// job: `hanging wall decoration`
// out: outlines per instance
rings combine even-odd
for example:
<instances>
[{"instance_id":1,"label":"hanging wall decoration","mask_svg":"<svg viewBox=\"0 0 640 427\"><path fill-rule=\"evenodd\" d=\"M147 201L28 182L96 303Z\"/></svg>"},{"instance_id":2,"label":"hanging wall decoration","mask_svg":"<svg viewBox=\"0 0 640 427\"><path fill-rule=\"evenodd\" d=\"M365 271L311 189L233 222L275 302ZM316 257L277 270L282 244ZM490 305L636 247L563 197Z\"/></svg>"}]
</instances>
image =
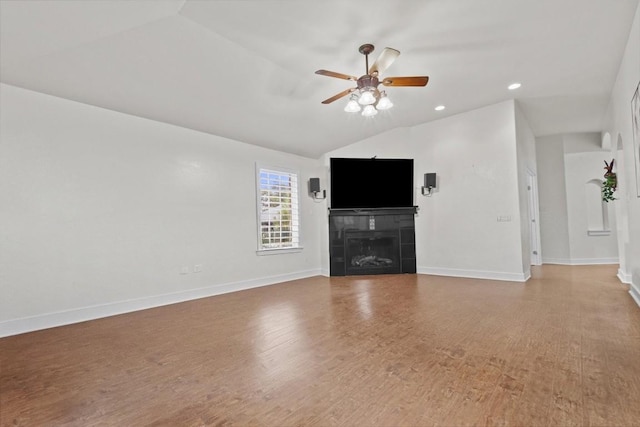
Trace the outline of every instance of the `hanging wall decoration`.
<instances>
[{"instance_id":1,"label":"hanging wall decoration","mask_svg":"<svg viewBox=\"0 0 640 427\"><path fill-rule=\"evenodd\" d=\"M605 180L602 187L602 201L609 202L617 199L613 198L613 194L617 188L617 176L615 172L613 172L614 162L614 158L609 164L604 160L605 166L605 170L607 171L604 175Z\"/></svg>"}]
</instances>

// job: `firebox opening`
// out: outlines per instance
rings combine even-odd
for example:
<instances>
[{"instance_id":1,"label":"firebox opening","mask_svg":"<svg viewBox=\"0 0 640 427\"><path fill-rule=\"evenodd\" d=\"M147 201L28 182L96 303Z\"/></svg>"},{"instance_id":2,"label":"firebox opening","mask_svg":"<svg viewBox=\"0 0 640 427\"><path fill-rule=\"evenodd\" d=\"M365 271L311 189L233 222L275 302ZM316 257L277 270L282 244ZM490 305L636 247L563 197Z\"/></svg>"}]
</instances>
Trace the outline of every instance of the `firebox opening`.
<instances>
[{"instance_id":1,"label":"firebox opening","mask_svg":"<svg viewBox=\"0 0 640 427\"><path fill-rule=\"evenodd\" d=\"M348 269L350 274L375 274L381 272L390 273L399 272L398 239L394 234L394 236L356 237L347 237L347 254ZM362 235L362 232L356 234Z\"/></svg>"},{"instance_id":2,"label":"firebox opening","mask_svg":"<svg viewBox=\"0 0 640 427\"><path fill-rule=\"evenodd\" d=\"M392 265L394 261L391 258L391 250L393 247L393 238L364 238L362 239L354 239L355 241L350 244L349 252L351 259L351 265L355 267L376 266L387 266Z\"/></svg>"}]
</instances>

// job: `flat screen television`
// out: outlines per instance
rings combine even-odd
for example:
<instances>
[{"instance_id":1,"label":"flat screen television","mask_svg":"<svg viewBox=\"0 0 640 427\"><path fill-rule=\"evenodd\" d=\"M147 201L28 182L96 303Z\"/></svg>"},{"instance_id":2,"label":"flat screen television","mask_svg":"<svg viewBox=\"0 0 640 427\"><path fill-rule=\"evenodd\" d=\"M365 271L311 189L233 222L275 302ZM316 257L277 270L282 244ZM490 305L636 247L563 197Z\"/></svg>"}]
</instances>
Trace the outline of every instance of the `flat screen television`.
<instances>
[{"instance_id":1,"label":"flat screen television","mask_svg":"<svg viewBox=\"0 0 640 427\"><path fill-rule=\"evenodd\" d=\"M414 174L413 159L353 158L331 158L330 163L331 209L399 208L414 207L414 187L413 180Z\"/></svg>"}]
</instances>

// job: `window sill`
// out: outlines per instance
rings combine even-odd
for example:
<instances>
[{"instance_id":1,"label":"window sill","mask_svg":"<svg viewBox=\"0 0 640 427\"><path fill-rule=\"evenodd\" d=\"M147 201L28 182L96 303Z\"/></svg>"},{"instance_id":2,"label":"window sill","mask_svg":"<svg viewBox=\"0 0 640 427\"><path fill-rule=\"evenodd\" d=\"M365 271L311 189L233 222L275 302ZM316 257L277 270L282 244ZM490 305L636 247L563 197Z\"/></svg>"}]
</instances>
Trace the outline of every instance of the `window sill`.
<instances>
[{"instance_id":1,"label":"window sill","mask_svg":"<svg viewBox=\"0 0 640 427\"><path fill-rule=\"evenodd\" d=\"M271 249L266 249L258 250L257 249L256 254L260 256L273 255L296 253L302 252L303 248L303 247L299 246L294 248Z\"/></svg>"},{"instance_id":2,"label":"window sill","mask_svg":"<svg viewBox=\"0 0 640 427\"><path fill-rule=\"evenodd\" d=\"M606 236L611 235L611 230L588 230L588 235L591 236Z\"/></svg>"}]
</instances>

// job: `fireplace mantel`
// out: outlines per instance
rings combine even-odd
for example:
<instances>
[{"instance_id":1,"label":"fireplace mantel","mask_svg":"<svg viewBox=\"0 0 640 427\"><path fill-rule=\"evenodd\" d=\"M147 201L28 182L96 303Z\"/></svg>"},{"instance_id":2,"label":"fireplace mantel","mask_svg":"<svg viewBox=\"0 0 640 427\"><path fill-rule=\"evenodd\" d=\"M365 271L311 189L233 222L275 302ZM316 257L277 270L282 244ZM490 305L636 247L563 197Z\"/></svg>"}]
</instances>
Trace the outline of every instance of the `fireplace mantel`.
<instances>
[{"instance_id":1,"label":"fireplace mantel","mask_svg":"<svg viewBox=\"0 0 640 427\"><path fill-rule=\"evenodd\" d=\"M406 214L415 215L420 207L416 206L413 206L411 207L389 208L358 208L340 209L336 209L328 208L329 214L330 216L334 216L371 215L401 215Z\"/></svg>"},{"instance_id":2,"label":"fireplace mantel","mask_svg":"<svg viewBox=\"0 0 640 427\"><path fill-rule=\"evenodd\" d=\"M414 216L418 207L406 208L360 209L329 209L330 275L335 276L377 274L415 273L416 269Z\"/></svg>"}]
</instances>

